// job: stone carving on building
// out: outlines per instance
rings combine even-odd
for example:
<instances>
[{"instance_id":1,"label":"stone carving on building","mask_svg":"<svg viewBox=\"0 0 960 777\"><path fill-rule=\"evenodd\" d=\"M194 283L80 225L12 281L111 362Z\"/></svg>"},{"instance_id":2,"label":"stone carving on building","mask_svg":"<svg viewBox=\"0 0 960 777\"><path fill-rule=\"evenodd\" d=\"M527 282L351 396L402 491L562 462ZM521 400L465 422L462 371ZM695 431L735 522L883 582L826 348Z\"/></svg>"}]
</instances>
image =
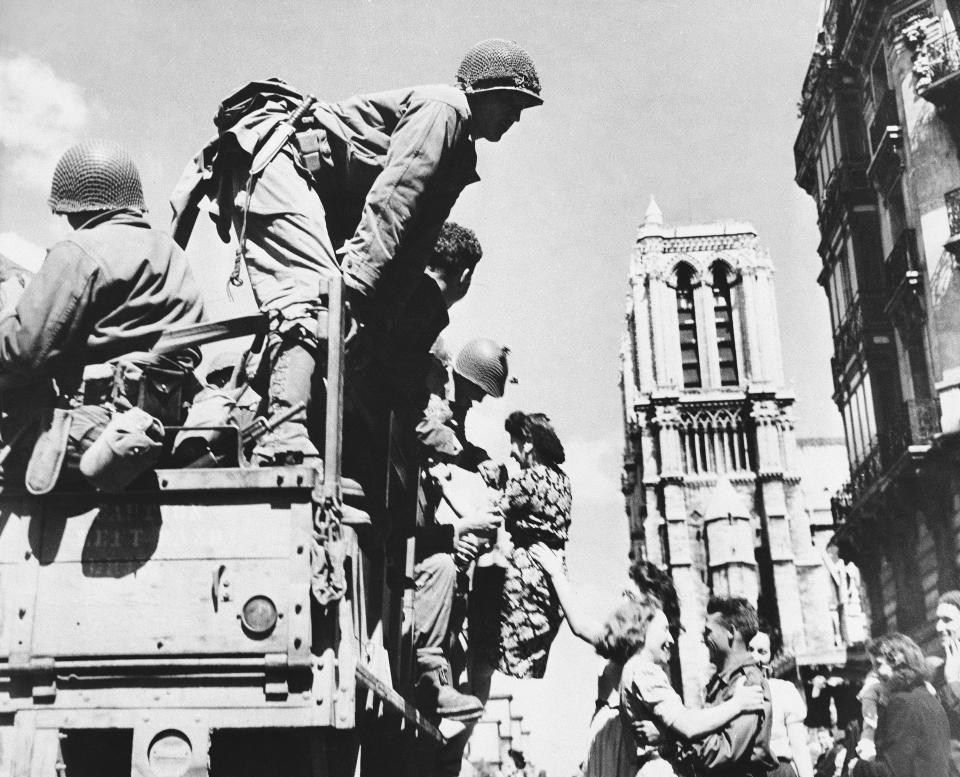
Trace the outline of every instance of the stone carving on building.
<instances>
[{"instance_id":1,"label":"stone carving on building","mask_svg":"<svg viewBox=\"0 0 960 777\"><path fill-rule=\"evenodd\" d=\"M815 551L795 465L792 396L785 390L770 258L750 224L742 222L668 228L652 198L631 258L630 294L621 375L628 437L623 485L634 523L641 514L644 526L631 526L632 554L666 565L683 600L684 633L679 642L682 686L688 698L697 699L705 660L699 639L710 594L740 594L760 606L761 614L774 628L776 647L786 654L804 656L835 647L828 604L830 577ZM643 483L634 475L642 465Z\"/></svg>"}]
</instances>

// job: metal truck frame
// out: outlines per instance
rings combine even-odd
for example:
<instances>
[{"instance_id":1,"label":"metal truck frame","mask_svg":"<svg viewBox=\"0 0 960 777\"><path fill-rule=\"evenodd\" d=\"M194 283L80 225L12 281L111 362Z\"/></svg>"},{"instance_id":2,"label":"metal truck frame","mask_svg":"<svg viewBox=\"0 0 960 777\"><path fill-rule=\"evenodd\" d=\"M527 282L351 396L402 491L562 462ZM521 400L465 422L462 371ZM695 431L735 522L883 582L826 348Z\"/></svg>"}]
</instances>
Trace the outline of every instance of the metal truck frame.
<instances>
[{"instance_id":1,"label":"metal truck frame","mask_svg":"<svg viewBox=\"0 0 960 777\"><path fill-rule=\"evenodd\" d=\"M329 284L329 314L321 314L328 345L325 447L322 472L312 467L160 469L147 484L118 494L56 492L43 497L7 492L0 495L0 777L109 777L132 774L147 777L270 775L326 777L399 773L418 737L443 737L409 702L412 678L413 530L417 517L419 478L405 426L380 410L381 423L364 443L380 484L369 497L359 482L342 477L343 369L342 283ZM165 333L154 350L229 337L251 329L251 317ZM324 553L342 557L346 587L342 598L321 607L310 591Z\"/></svg>"}]
</instances>

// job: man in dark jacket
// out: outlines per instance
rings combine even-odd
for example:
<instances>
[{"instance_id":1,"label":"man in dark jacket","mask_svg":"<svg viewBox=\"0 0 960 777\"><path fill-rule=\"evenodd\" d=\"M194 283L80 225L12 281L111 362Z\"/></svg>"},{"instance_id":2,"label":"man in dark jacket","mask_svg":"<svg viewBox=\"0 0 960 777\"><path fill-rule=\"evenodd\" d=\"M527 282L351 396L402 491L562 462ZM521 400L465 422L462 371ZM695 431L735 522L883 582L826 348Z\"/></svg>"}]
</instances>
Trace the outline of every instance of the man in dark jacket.
<instances>
[{"instance_id":1,"label":"man in dark jacket","mask_svg":"<svg viewBox=\"0 0 960 777\"><path fill-rule=\"evenodd\" d=\"M66 462L70 467L101 433L111 415L107 405L120 401L135 405L141 397L134 395L154 377L169 391L189 375L200 359L194 348L163 357L141 354L130 359L129 368L140 375L128 383L128 396L111 394L113 364L100 371L104 380L91 380L83 390L85 366L112 361L148 347L152 340L174 325L199 323L203 313L200 293L181 250L167 234L153 230L143 216L146 209L139 174L130 156L117 145L104 141L87 141L70 148L57 163L48 203L55 214L64 214L76 232L51 248L39 271L26 288L11 314L0 319L0 388L7 399L21 398L19 413L8 406L4 441L10 443L42 403L36 401L36 386L56 387L56 398L46 398L62 408L72 406Z\"/></svg>"},{"instance_id":2,"label":"man in dark jacket","mask_svg":"<svg viewBox=\"0 0 960 777\"><path fill-rule=\"evenodd\" d=\"M706 687L706 705L714 706L730 698L738 682L762 686L765 702L763 712L741 714L721 729L693 743L694 758L698 766L697 773L717 777L758 777L766 775L778 766L770 750L772 711L770 690L762 670L747 647L759 628L756 610L745 599L738 597L714 597L708 603L704 639L716 672Z\"/></svg>"},{"instance_id":3,"label":"man in dark jacket","mask_svg":"<svg viewBox=\"0 0 960 777\"><path fill-rule=\"evenodd\" d=\"M389 329L419 284L437 234L463 188L477 180L475 140L498 141L526 108L541 104L539 78L530 56L514 42L494 39L479 43L466 54L457 74L457 86L422 86L356 97L339 103L316 103L279 81L249 84L223 102L216 122L220 134L187 170L173 198L175 233L183 246L188 238L199 200L204 196L217 201L218 230L226 242L232 224L240 243L236 262L245 261L256 300L273 322L267 353L271 375L268 393L271 414L310 400L311 380L320 347L314 319L326 304L321 290L326 280L342 272L353 320L374 329ZM291 457L318 455L303 418L294 418L277 429L258 451L260 463L281 463ZM295 142L286 142L296 128Z\"/></svg>"},{"instance_id":4,"label":"man in dark jacket","mask_svg":"<svg viewBox=\"0 0 960 777\"><path fill-rule=\"evenodd\" d=\"M929 659L933 664L933 682L949 722L951 746L951 777L960 777L960 591L952 590L940 595L937 606L935 627L944 651L944 659Z\"/></svg>"}]
</instances>

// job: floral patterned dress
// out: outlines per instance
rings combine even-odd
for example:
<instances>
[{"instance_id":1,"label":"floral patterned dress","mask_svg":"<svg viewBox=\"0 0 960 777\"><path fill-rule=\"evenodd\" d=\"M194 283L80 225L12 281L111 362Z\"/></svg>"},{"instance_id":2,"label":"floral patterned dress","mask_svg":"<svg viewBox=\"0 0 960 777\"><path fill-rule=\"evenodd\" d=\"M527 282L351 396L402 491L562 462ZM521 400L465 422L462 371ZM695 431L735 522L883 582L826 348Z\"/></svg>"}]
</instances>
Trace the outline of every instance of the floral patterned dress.
<instances>
[{"instance_id":1,"label":"floral patterned dress","mask_svg":"<svg viewBox=\"0 0 960 777\"><path fill-rule=\"evenodd\" d=\"M513 548L508 557L500 600L498 649L495 663L501 672L519 678L543 678L550 647L562 620L562 611L548 578L542 569L529 555L528 548L539 541L554 549L562 550L567 542L572 501L569 477L560 469L536 464L522 470L507 482L498 506L504 517L505 527L511 536Z\"/></svg>"}]
</instances>

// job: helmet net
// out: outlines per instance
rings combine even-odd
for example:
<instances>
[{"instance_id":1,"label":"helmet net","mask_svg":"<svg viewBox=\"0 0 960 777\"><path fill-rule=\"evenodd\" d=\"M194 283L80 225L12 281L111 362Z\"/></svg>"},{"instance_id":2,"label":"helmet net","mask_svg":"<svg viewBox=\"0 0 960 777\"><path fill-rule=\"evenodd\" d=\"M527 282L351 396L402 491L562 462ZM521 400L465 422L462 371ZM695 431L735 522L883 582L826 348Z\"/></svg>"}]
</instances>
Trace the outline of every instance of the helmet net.
<instances>
[{"instance_id":1,"label":"helmet net","mask_svg":"<svg viewBox=\"0 0 960 777\"><path fill-rule=\"evenodd\" d=\"M94 140L81 142L67 150L59 161L54 172L48 203L54 213L67 213L110 210L128 208L145 212L146 208L139 173L131 157L118 145L109 141Z\"/></svg>"},{"instance_id":2,"label":"helmet net","mask_svg":"<svg viewBox=\"0 0 960 777\"><path fill-rule=\"evenodd\" d=\"M464 56L457 73L457 82L468 91L501 87L521 89L539 96L541 89L538 74L531 58L527 52L515 42L501 39L487 39L476 44Z\"/></svg>"},{"instance_id":3,"label":"helmet net","mask_svg":"<svg viewBox=\"0 0 960 777\"><path fill-rule=\"evenodd\" d=\"M458 373L478 386L490 396L499 397L503 395L508 371L506 356L508 350L490 339L478 338L467 343L461 350L457 357L454 369Z\"/></svg>"}]
</instances>

